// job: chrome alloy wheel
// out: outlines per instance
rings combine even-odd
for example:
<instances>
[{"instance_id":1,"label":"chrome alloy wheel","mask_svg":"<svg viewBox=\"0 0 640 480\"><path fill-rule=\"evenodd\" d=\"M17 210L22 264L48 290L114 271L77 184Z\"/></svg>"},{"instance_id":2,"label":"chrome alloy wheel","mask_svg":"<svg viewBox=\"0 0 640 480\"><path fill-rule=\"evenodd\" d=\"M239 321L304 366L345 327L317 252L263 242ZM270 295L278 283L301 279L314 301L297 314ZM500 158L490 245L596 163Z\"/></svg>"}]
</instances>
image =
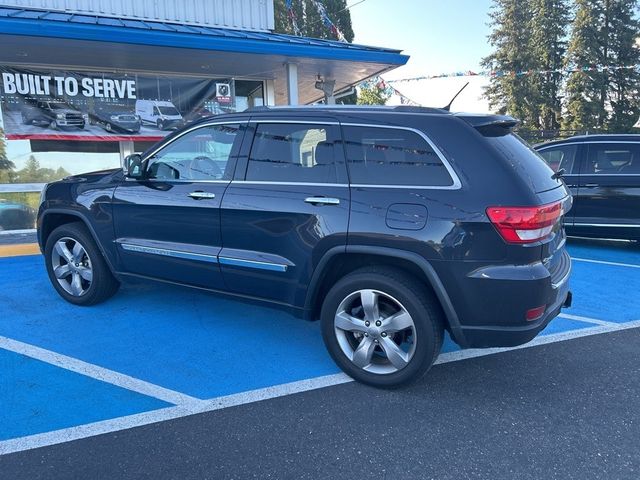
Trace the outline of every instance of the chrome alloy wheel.
<instances>
[{"instance_id":1,"label":"chrome alloy wheel","mask_svg":"<svg viewBox=\"0 0 640 480\"><path fill-rule=\"evenodd\" d=\"M357 367L369 372L379 374L388 374L396 372L406 366L414 355L417 341L415 324L407 310L398 300L387 294L377 290L365 289L351 293L340 303L334 321L335 336L342 351Z\"/></svg>"},{"instance_id":2,"label":"chrome alloy wheel","mask_svg":"<svg viewBox=\"0 0 640 480\"><path fill-rule=\"evenodd\" d=\"M60 286L69 294L78 297L84 295L90 287L93 280L93 272L90 259L84 247L75 239L68 237L64 237L57 241L52 251L51 258L53 272Z\"/></svg>"}]
</instances>

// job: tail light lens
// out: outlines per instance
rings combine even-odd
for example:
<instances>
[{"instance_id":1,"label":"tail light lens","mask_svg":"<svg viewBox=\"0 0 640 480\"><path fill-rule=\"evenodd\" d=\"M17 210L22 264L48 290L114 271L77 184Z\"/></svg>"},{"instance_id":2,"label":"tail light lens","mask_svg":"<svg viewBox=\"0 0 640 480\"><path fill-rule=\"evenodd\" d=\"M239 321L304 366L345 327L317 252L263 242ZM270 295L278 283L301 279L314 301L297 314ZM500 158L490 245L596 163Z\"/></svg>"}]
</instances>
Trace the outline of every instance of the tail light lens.
<instances>
[{"instance_id":1,"label":"tail light lens","mask_svg":"<svg viewBox=\"0 0 640 480\"><path fill-rule=\"evenodd\" d=\"M520 244L533 243L542 240L548 236L552 231L557 222L559 222L563 214L563 201L532 207L489 207L486 211L487 215L501 236L507 243Z\"/></svg>"}]
</instances>

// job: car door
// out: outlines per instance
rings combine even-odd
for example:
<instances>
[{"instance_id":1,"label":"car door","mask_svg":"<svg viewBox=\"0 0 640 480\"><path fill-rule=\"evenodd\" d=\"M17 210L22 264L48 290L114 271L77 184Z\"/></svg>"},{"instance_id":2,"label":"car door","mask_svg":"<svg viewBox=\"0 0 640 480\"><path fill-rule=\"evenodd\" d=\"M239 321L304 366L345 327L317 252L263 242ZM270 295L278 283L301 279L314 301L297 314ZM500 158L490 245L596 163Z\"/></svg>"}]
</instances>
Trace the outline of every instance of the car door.
<instances>
[{"instance_id":1,"label":"car door","mask_svg":"<svg viewBox=\"0 0 640 480\"><path fill-rule=\"evenodd\" d=\"M581 159L586 153L587 147L583 144L576 142L539 148L538 152L549 166L555 171L563 168L564 172L562 178L570 191L574 199L574 205L570 211L565 215L564 220L565 225L570 231L573 226L576 212L575 201L580 196L579 185L579 171L581 163Z\"/></svg>"},{"instance_id":2,"label":"car door","mask_svg":"<svg viewBox=\"0 0 640 480\"><path fill-rule=\"evenodd\" d=\"M115 191L113 201L114 229L122 270L127 273L214 289L224 288L217 259L222 246L220 226L220 206L224 191L232 178L236 155L241 142L243 128L238 121L230 123L214 123L196 127L174 137L144 159L145 174L141 180L127 179Z\"/></svg>"},{"instance_id":3,"label":"car door","mask_svg":"<svg viewBox=\"0 0 640 480\"><path fill-rule=\"evenodd\" d=\"M301 119L290 118L275 120L252 120L243 144L235 178L226 191L222 204L222 232L223 248L219 255L220 265L226 285L232 292L287 304L302 305L313 270L324 253L334 247L344 247L346 243L350 197L339 126L335 120L324 118Z\"/></svg>"},{"instance_id":4,"label":"car door","mask_svg":"<svg viewBox=\"0 0 640 480\"><path fill-rule=\"evenodd\" d=\"M574 203L575 217L575 225L577 232L592 236L619 238L640 238L640 144L636 142L589 142L587 146L587 154L583 156L580 172L579 195Z\"/></svg>"}]
</instances>

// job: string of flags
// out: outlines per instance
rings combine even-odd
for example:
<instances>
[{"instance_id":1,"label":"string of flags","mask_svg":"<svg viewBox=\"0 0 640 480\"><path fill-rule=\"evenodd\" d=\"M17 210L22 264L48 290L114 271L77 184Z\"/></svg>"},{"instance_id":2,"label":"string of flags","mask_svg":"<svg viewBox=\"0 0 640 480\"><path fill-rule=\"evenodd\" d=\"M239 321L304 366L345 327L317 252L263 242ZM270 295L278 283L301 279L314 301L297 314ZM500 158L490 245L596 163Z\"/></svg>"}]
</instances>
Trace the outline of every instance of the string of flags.
<instances>
[{"instance_id":1,"label":"string of flags","mask_svg":"<svg viewBox=\"0 0 640 480\"><path fill-rule=\"evenodd\" d=\"M459 77L480 76L493 78L508 77L519 77L531 75L564 74L568 74L580 72L597 72L602 73L607 71L611 72L615 71L639 69L640 65L631 65L627 66L592 66L547 70L504 71L498 70L470 71L462 71L415 77L390 80L385 81L389 84L393 83L408 82L444 78Z\"/></svg>"},{"instance_id":2,"label":"string of flags","mask_svg":"<svg viewBox=\"0 0 640 480\"><path fill-rule=\"evenodd\" d=\"M319 0L311 0L311 2L317 10L323 24L339 41L343 42L347 42L347 41L344 35L331 19L328 14L325 5ZM296 19L295 13L293 9L293 0L286 0L285 4L287 9L287 17L288 17L295 35L300 37L302 34Z\"/></svg>"}]
</instances>

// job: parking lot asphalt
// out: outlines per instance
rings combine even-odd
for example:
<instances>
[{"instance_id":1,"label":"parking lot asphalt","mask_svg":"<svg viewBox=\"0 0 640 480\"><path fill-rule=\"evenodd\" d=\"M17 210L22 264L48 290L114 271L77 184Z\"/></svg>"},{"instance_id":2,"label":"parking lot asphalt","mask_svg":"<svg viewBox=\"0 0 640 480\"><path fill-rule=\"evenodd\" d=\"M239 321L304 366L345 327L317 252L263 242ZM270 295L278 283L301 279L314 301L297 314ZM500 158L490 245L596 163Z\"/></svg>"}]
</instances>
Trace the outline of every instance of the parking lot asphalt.
<instances>
[{"instance_id":1,"label":"parking lot asphalt","mask_svg":"<svg viewBox=\"0 0 640 480\"><path fill-rule=\"evenodd\" d=\"M638 440L640 436L640 330L636 329L439 365L417 384L395 391L377 390L353 383L283 397L0 457L0 468L9 479L70 478L241 479L256 478L295 479L365 479L369 478L410 479L516 478L521 479L637 479L640 475Z\"/></svg>"},{"instance_id":2,"label":"parking lot asphalt","mask_svg":"<svg viewBox=\"0 0 640 480\"><path fill-rule=\"evenodd\" d=\"M440 363L419 384L387 393L350 383L325 354L317 323L307 323L281 312L185 289L152 284L126 285L110 302L91 308L76 308L59 299L48 283L40 255L0 259L0 452L0 472L11 472L10 478L85 478L109 464L109 477L132 476L215 478L267 478L312 478L381 476L386 478L462 478L531 477L600 478L604 471L611 478L638 478L638 454L631 451L638 439L638 346L640 319L640 251L639 247L572 241L569 248L574 264L571 282L575 305L551 323L529 348L476 358L494 351L461 351L448 339Z\"/></svg>"}]
</instances>

